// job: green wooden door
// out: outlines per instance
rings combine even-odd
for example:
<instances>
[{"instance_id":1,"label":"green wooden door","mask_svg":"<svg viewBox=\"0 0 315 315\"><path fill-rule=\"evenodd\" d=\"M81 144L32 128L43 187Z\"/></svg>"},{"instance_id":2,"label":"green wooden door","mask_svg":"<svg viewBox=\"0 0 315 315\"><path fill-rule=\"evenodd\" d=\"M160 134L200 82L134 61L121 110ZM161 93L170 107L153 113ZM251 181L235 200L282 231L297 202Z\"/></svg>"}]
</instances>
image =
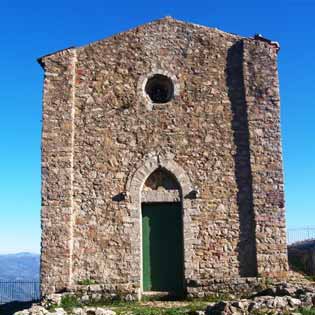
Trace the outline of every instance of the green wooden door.
<instances>
[{"instance_id":1,"label":"green wooden door","mask_svg":"<svg viewBox=\"0 0 315 315\"><path fill-rule=\"evenodd\" d=\"M181 294L183 289L183 245L182 230L181 207L181 203L153 203L142 205L142 229L143 263L143 287L144 291L167 291Z\"/></svg>"}]
</instances>

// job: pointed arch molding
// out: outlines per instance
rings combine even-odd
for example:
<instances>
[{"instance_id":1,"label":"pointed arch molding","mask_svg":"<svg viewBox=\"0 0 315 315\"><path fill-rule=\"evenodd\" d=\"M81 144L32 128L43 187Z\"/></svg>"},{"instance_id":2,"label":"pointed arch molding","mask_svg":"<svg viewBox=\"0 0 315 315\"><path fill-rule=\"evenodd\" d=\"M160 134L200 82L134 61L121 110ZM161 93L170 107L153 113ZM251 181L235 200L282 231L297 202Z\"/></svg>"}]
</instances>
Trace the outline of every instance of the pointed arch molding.
<instances>
[{"instance_id":1,"label":"pointed arch molding","mask_svg":"<svg viewBox=\"0 0 315 315\"><path fill-rule=\"evenodd\" d=\"M178 182L180 186L182 198L189 194L193 189L190 179L183 168L178 164L169 156L166 157L155 154L148 157L144 160L133 174L129 179L126 186L126 191L130 199L131 204L137 208L141 201L141 192L144 184L147 178L157 169L161 167L165 169L174 175Z\"/></svg>"},{"instance_id":2,"label":"pointed arch molding","mask_svg":"<svg viewBox=\"0 0 315 315\"><path fill-rule=\"evenodd\" d=\"M158 168L163 168L172 174L176 179L180 187L180 192L182 208L183 231L184 249L184 282L192 278L194 273L193 254L193 246L198 243L197 235L198 229L192 220L192 216L199 213L198 201L189 197L194 188L187 174L183 168L173 160L173 154L164 155L156 154L150 154L139 164L135 172L131 174L126 184L127 205L130 211L130 221L133 222L133 235L130 240L131 244L133 258L136 266L134 273L139 281L140 293L139 297L142 293L142 251L141 198L142 189L147 178Z\"/></svg>"}]
</instances>

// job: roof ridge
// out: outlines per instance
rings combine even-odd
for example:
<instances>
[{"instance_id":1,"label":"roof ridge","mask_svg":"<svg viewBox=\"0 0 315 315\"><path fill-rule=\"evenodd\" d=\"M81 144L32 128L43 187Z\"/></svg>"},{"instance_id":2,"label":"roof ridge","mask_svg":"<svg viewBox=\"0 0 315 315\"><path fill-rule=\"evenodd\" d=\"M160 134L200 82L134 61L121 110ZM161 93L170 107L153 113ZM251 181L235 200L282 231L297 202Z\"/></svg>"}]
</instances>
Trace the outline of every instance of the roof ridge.
<instances>
[{"instance_id":1,"label":"roof ridge","mask_svg":"<svg viewBox=\"0 0 315 315\"><path fill-rule=\"evenodd\" d=\"M101 41L109 39L115 36L118 36L128 32L141 29L151 24L167 22L172 22L177 23L183 25L190 26L198 28L210 30L223 34L235 37L241 39L258 40L256 39L262 40L261 38L256 36L254 37L247 37L239 35L234 33L223 31L217 28L186 21L175 18L169 15L165 16L136 26L108 36L88 43L83 45L77 46L72 46L64 49L58 50L52 53L47 54L37 59L37 60L42 67L44 62L43 59L45 58L62 52L66 50L73 49L78 49L82 48L87 47ZM279 47L278 43L268 40L264 40L269 42L269 44Z\"/></svg>"}]
</instances>

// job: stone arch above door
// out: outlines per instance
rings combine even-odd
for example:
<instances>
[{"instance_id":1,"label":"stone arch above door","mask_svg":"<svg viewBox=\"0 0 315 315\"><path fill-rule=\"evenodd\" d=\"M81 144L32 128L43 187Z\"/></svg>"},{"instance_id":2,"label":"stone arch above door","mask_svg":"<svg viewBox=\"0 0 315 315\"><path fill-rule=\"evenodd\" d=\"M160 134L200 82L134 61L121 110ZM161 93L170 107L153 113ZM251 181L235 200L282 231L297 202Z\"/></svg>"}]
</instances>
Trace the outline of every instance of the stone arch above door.
<instances>
[{"instance_id":1,"label":"stone arch above door","mask_svg":"<svg viewBox=\"0 0 315 315\"><path fill-rule=\"evenodd\" d=\"M180 185L177 180L175 176L170 172L164 168L159 167L150 174L145 181L141 193L141 202L180 202L182 197Z\"/></svg>"},{"instance_id":2,"label":"stone arch above door","mask_svg":"<svg viewBox=\"0 0 315 315\"><path fill-rule=\"evenodd\" d=\"M141 208L141 193L145 183L149 176L155 171L161 168L173 175L178 184L179 196L178 196L181 203L182 211L184 258L184 282L192 278L194 271L194 267L192 259L193 255L193 244L196 243L197 229L192 221L192 215L198 214L198 202L191 197L196 191L192 184L190 179L183 167L174 161L174 156L170 154L166 155L153 153L149 155L139 163L134 173L131 174L126 184L126 192L127 202L130 213L130 222L133 222L134 235L131 239L132 255L134 255L134 265L138 276L140 289L139 296L141 296L142 284L142 255Z\"/></svg>"},{"instance_id":3,"label":"stone arch above door","mask_svg":"<svg viewBox=\"0 0 315 315\"><path fill-rule=\"evenodd\" d=\"M126 187L126 191L133 208L138 208L141 201L141 192L144 184L147 178L156 170L160 168L164 169L173 175L176 179L180 187L180 192L183 199L193 191L193 187L189 178L184 169L169 156L165 156L156 154L152 154L142 161L138 168L130 177L127 183Z\"/></svg>"}]
</instances>

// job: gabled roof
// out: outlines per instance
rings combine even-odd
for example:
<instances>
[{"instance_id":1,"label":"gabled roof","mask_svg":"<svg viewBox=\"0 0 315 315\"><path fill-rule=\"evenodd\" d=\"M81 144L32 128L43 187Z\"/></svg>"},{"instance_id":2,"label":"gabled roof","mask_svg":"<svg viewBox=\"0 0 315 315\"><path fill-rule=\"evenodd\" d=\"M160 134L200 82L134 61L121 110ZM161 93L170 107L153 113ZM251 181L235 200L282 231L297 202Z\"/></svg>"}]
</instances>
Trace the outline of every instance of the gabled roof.
<instances>
[{"instance_id":1,"label":"gabled roof","mask_svg":"<svg viewBox=\"0 0 315 315\"><path fill-rule=\"evenodd\" d=\"M67 50L77 48L82 48L102 42L108 41L114 37L118 37L133 31L140 30L147 28L151 25L156 24L176 24L180 26L184 26L188 28L197 29L201 29L210 31L223 34L223 35L232 37L237 39L244 39L245 37L232 33L222 31L218 29L193 23L175 19L170 16L166 16L166 17L146 23L142 25L136 27L110 36L82 46L76 47L72 46L43 56L37 59L40 65L43 66L43 59L49 56L52 56ZM273 42L265 38L260 35L255 35L255 37L249 39L261 40L267 42L272 45L276 45L279 49L279 45L277 42Z\"/></svg>"}]
</instances>

